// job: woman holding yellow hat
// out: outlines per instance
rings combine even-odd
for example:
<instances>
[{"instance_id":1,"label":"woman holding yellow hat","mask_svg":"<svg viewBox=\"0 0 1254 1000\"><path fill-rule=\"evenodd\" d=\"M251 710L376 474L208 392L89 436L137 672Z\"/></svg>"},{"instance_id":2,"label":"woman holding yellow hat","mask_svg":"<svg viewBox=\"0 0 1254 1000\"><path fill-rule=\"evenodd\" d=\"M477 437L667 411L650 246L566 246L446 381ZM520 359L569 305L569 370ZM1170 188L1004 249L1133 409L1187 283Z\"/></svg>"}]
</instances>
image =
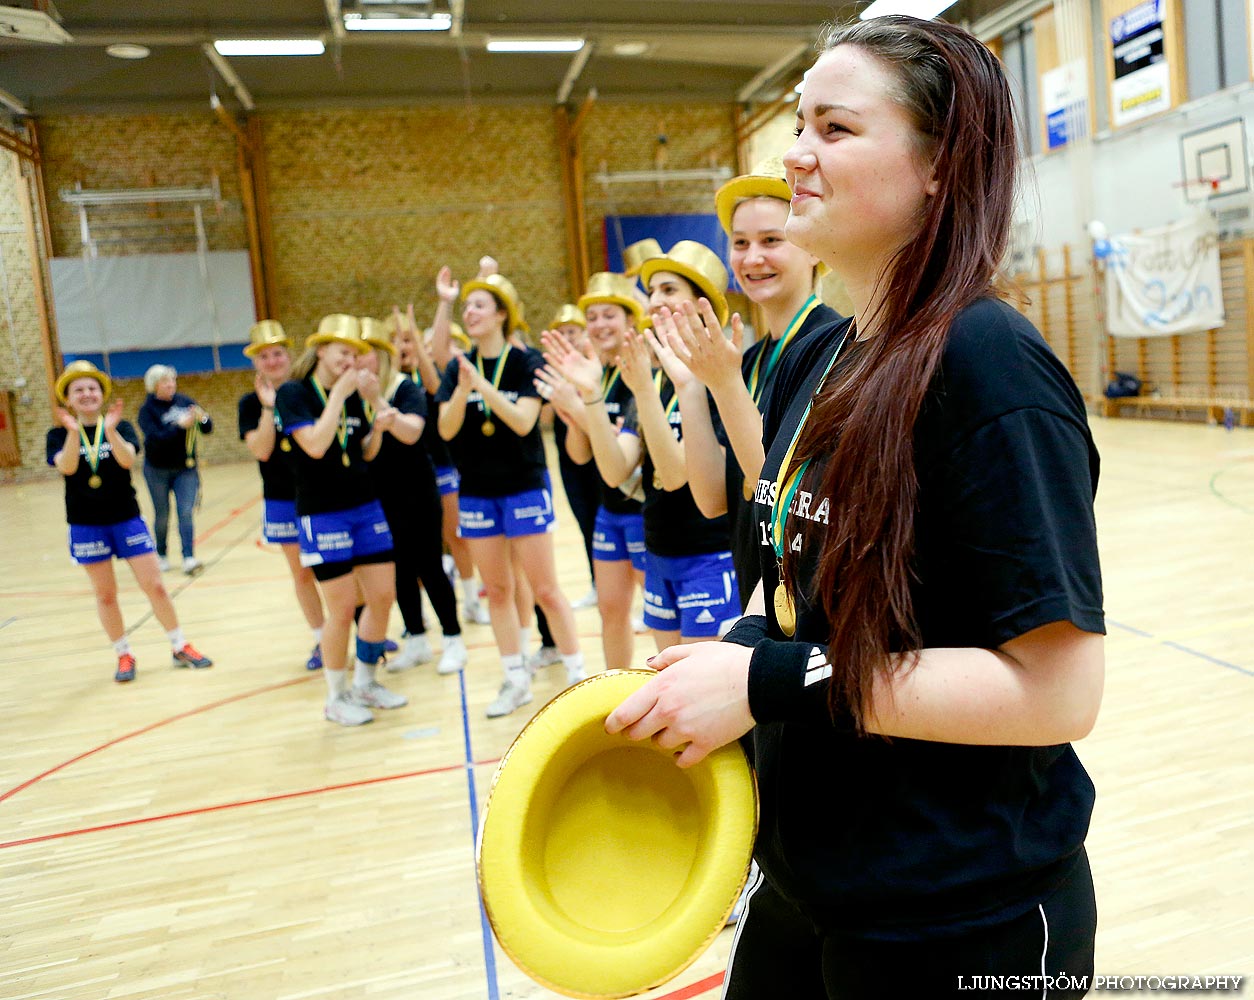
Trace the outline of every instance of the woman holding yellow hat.
<instances>
[{"instance_id":1,"label":"woman holding yellow hat","mask_svg":"<svg viewBox=\"0 0 1254 1000\"><path fill-rule=\"evenodd\" d=\"M251 327L249 343L243 353L251 359L255 369L254 390L242 396L238 405L239 435L258 463L263 489L262 537L268 543L278 545L288 564L299 604L314 637L314 647L306 663L308 670L322 669L321 642L325 616L313 573L300 562L295 476L291 439L278 432L275 415L275 395L291 374L291 342L280 323L273 320L264 320Z\"/></svg>"},{"instance_id":2,"label":"woman holding yellow hat","mask_svg":"<svg viewBox=\"0 0 1254 1000\"><path fill-rule=\"evenodd\" d=\"M490 718L508 714L531 700L530 679L520 644L521 623L515 597L511 550L518 554L536 601L544 610L571 683L584 677L584 663L576 637L573 613L558 584L552 538L554 513L538 419L542 402L533 383L543 360L536 352L511 348L508 334L519 326L519 300L512 283L497 273L465 283L462 291L464 328L475 344L469 355L457 355L447 366L438 395L440 435L449 443L462 476L460 526L487 586L492 627L502 659L504 681L497 697L486 710Z\"/></svg>"},{"instance_id":3,"label":"woman holding yellow hat","mask_svg":"<svg viewBox=\"0 0 1254 1000\"><path fill-rule=\"evenodd\" d=\"M787 238L828 264L850 290L854 319L817 330L782 361L763 416L766 456L754 496L762 581L746 616L722 642L668 649L653 659L663 672L609 713L606 729L677 751L684 767L752 729L761 807L755 855L762 871L737 931L724 997L874 997L906 969L910 996L959 996L974 968L1052 999L1085 996L1093 969L1097 912L1085 845L1094 803L1094 786L1071 743L1089 734L1099 712L1104 676L1102 583L1093 505L1100 467L1081 392L1037 330L997 294L996 281L1008 244L1020 169L1013 88L1000 62L978 38L948 23L890 15L832 27L799 97L796 141L784 158L793 195Z\"/></svg>"},{"instance_id":4,"label":"woman holding yellow hat","mask_svg":"<svg viewBox=\"0 0 1254 1000\"><path fill-rule=\"evenodd\" d=\"M296 474L296 509L300 519L301 563L312 568L328 610L321 645L328 693L324 714L328 720L350 727L372 721L372 708L390 709L406 705L407 699L384 688L374 674L384 652L388 617L395 595L391 532L369 476L367 464L378 452L382 434L396 415L389 408L369 419L359 388L368 394L377 389L377 378L355 368L356 359L371 348L361 339L358 319L345 315L329 315L320 322L317 332L306 339L306 351L294 369L293 378L276 393L276 411L281 431L293 440ZM350 691L345 672L349 638L360 589L366 603L357 627L354 677Z\"/></svg>"},{"instance_id":5,"label":"woman holding yellow hat","mask_svg":"<svg viewBox=\"0 0 1254 1000\"><path fill-rule=\"evenodd\" d=\"M421 442L428 422L427 399L421 388L402 372L393 371L398 352L388 337L384 325L371 318L361 318L362 340L371 348L356 361L359 369L373 376L362 390L367 417L391 410L395 412L382 431L379 451L368 470L393 535L396 601L405 625L406 638L397 656L388 662L387 669L393 672L410 668L428 660L432 654L425 633L421 595L424 588L443 630L442 654L436 670L443 675L460 671L469 658L462 639L453 587L443 569L439 501L434 465Z\"/></svg>"},{"instance_id":6,"label":"woman holding yellow hat","mask_svg":"<svg viewBox=\"0 0 1254 1000\"><path fill-rule=\"evenodd\" d=\"M87 361L74 361L55 382L55 396L66 407L55 410L59 425L50 429L46 437L47 461L65 478L65 497L71 559L85 569L95 596L98 616L118 659L114 680L127 683L135 678L136 667L119 604L112 558L125 559L171 643L174 667L207 668L213 664L184 638L172 601L163 584L152 536L141 518L130 472L140 452L140 442L133 425L121 418L123 404L120 398L104 409L112 388L110 378Z\"/></svg>"},{"instance_id":7,"label":"woman holding yellow hat","mask_svg":"<svg viewBox=\"0 0 1254 1000\"><path fill-rule=\"evenodd\" d=\"M685 424L685 458L695 500L708 517L727 513L742 605L746 603L759 577L757 563L758 530L752 520L752 496L764 456L761 413L781 359L813 332L842 318L814 294L819 263L815 256L789 242L784 232L791 196L781 160L777 156L760 163L753 173L730 179L716 194L716 212L729 238L731 267L741 289L762 311L768 334L741 353L739 345L744 333L739 316L732 317L733 338L728 339L710 310L685 307L657 328L668 332L667 342L695 377L680 395ZM717 409L717 419L731 448L719 446L710 413L710 395Z\"/></svg>"}]
</instances>

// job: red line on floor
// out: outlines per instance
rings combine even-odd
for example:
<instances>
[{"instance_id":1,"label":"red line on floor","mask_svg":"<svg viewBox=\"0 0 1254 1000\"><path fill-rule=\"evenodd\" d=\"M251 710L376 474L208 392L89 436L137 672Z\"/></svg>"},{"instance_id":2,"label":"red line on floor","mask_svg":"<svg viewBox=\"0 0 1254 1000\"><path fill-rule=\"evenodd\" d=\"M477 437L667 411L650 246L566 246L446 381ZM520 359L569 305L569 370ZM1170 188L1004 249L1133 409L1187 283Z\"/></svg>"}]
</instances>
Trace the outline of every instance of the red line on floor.
<instances>
[{"instance_id":1,"label":"red line on floor","mask_svg":"<svg viewBox=\"0 0 1254 1000\"><path fill-rule=\"evenodd\" d=\"M462 770L465 765L459 763L435 768L394 774L249 799L233 801L89 827L56 832L7 842L0 842L0 849L10 848L90 833L123 828L171 819L204 814L252 805L269 803L329 792L366 786L408 778L425 776ZM499 759L473 762L476 767L491 765L498 763Z\"/></svg>"},{"instance_id":2,"label":"red line on floor","mask_svg":"<svg viewBox=\"0 0 1254 1000\"><path fill-rule=\"evenodd\" d=\"M180 713L110 740L57 765L0 794L0 803L5 800L68 766L106 749L179 720L194 716L221 706L293 685L308 682L314 675L310 674L238 694Z\"/></svg>"},{"instance_id":3,"label":"red line on floor","mask_svg":"<svg viewBox=\"0 0 1254 1000\"><path fill-rule=\"evenodd\" d=\"M725 972L720 972L671 993L666 994L656 1000L688 1000L710 990L721 986L725 978Z\"/></svg>"},{"instance_id":4,"label":"red line on floor","mask_svg":"<svg viewBox=\"0 0 1254 1000\"><path fill-rule=\"evenodd\" d=\"M194 539L195 543L199 544L227 525L239 515L259 503L262 498L258 495L243 505L232 510L222 519Z\"/></svg>"}]
</instances>

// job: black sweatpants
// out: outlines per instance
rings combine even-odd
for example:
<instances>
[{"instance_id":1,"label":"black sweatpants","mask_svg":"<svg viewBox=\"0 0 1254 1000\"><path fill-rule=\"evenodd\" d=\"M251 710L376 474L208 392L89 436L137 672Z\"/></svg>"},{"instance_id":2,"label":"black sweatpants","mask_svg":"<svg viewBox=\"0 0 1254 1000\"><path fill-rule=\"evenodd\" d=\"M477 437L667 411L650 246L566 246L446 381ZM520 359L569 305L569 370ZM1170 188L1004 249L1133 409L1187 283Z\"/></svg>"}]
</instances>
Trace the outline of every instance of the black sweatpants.
<instances>
[{"instance_id":1,"label":"black sweatpants","mask_svg":"<svg viewBox=\"0 0 1254 1000\"><path fill-rule=\"evenodd\" d=\"M424 587L445 635L457 635L461 633L453 587L443 569L442 510L436 485L433 477L428 488L413 491L401 497L391 496L380 500L393 537L396 599L407 632L416 636L425 632L419 583Z\"/></svg>"},{"instance_id":2,"label":"black sweatpants","mask_svg":"<svg viewBox=\"0 0 1254 1000\"><path fill-rule=\"evenodd\" d=\"M589 573L593 574L593 542L596 515L599 505L599 488L600 478L593 460L578 466L564 454L559 453L559 473L568 502L574 515L584 541Z\"/></svg>"},{"instance_id":3,"label":"black sweatpants","mask_svg":"<svg viewBox=\"0 0 1254 1000\"><path fill-rule=\"evenodd\" d=\"M1096 910L1088 858L1082 855L1072 873L1044 902L1004 924L949 936L916 941L879 941L822 931L760 875L736 930L723 997L727 1000L868 1000L887 996L964 998L975 1000L1006 997L1058 1000L1085 996L1093 976Z\"/></svg>"}]
</instances>

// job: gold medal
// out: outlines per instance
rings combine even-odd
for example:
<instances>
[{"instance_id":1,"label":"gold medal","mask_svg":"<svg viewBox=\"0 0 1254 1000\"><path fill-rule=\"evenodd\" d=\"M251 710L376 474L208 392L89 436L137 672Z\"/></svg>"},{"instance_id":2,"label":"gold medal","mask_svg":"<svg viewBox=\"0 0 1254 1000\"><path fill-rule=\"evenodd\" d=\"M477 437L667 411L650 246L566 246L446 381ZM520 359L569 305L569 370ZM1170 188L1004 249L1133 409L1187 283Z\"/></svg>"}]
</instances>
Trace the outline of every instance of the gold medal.
<instances>
[{"instance_id":1,"label":"gold medal","mask_svg":"<svg viewBox=\"0 0 1254 1000\"><path fill-rule=\"evenodd\" d=\"M782 581L775 590L773 600L775 615L781 630L786 636L792 636L796 629L796 613L792 599Z\"/></svg>"},{"instance_id":2,"label":"gold medal","mask_svg":"<svg viewBox=\"0 0 1254 1000\"><path fill-rule=\"evenodd\" d=\"M496 432L495 424L490 420L485 420L481 426L481 431L484 436L491 437Z\"/></svg>"},{"instance_id":3,"label":"gold medal","mask_svg":"<svg viewBox=\"0 0 1254 1000\"><path fill-rule=\"evenodd\" d=\"M89 477L88 482L89 487L93 489L98 489L102 484L102 478L98 475L94 474Z\"/></svg>"},{"instance_id":4,"label":"gold medal","mask_svg":"<svg viewBox=\"0 0 1254 1000\"><path fill-rule=\"evenodd\" d=\"M659 490L664 490L663 483L659 474L655 471L652 478L652 484L654 489Z\"/></svg>"},{"instance_id":5,"label":"gold medal","mask_svg":"<svg viewBox=\"0 0 1254 1000\"><path fill-rule=\"evenodd\" d=\"M280 442L280 449L285 452L290 452L292 447L289 439L285 438Z\"/></svg>"},{"instance_id":6,"label":"gold medal","mask_svg":"<svg viewBox=\"0 0 1254 1000\"><path fill-rule=\"evenodd\" d=\"M746 501L752 501L754 496L753 484L747 479L743 481L743 496Z\"/></svg>"},{"instance_id":7,"label":"gold medal","mask_svg":"<svg viewBox=\"0 0 1254 1000\"><path fill-rule=\"evenodd\" d=\"M188 457L185 462L186 468L190 469L195 467L196 463L195 459L191 457Z\"/></svg>"},{"instance_id":8,"label":"gold medal","mask_svg":"<svg viewBox=\"0 0 1254 1000\"><path fill-rule=\"evenodd\" d=\"M346 452L342 454L342 463L345 468L350 467L350 459Z\"/></svg>"}]
</instances>

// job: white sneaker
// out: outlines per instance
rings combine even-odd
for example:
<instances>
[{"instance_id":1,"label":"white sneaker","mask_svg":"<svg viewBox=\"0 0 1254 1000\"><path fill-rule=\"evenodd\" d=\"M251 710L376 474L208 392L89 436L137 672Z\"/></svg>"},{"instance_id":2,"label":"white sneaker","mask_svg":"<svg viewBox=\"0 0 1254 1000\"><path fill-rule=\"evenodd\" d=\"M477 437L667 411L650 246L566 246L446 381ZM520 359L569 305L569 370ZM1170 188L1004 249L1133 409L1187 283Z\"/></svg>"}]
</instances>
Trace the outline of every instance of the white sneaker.
<instances>
[{"instance_id":1,"label":"white sneaker","mask_svg":"<svg viewBox=\"0 0 1254 1000\"><path fill-rule=\"evenodd\" d=\"M344 726L357 726L373 721L373 713L366 707L353 701L347 692L343 692L326 702L324 713L326 719Z\"/></svg>"},{"instance_id":2,"label":"white sneaker","mask_svg":"<svg viewBox=\"0 0 1254 1000\"><path fill-rule=\"evenodd\" d=\"M354 683L351 689L350 698L358 705L369 708L392 709L402 707L408 704L407 697L391 691L382 686L378 681L373 680L363 687Z\"/></svg>"},{"instance_id":3,"label":"white sneaker","mask_svg":"<svg viewBox=\"0 0 1254 1000\"><path fill-rule=\"evenodd\" d=\"M170 569L170 562L166 556L158 556L158 560L159 570L162 572L168 572Z\"/></svg>"},{"instance_id":4,"label":"white sneaker","mask_svg":"<svg viewBox=\"0 0 1254 1000\"><path fill-rule=\"evenodd\" d=\"M598 598L596 587L594 585L586 594L571 603L572 609L583 609L597 606Z\"/></svg>"},{"instance_id":5,"label":"white sneaker","mask_svg":"<svg viewBox=\"0 0 1254 1000\"><path fill-rule=\"evenodd\" d=\"M468 662L468 651L460 636L445 636L443 652L436 668L438 674L445 675L460 672Z\"/></svg>"},{"instance_id":6,"label":"white sneaker","mask_svg":"<svg viewBox=\"0 0 1254 1000\"><path fill-rule=\"evenodd\" d=\"M204 567L202 562L193 556L184 557L182 568L185 575L192 576L202 571Z\"/></svg>"},{"instance_id":7,"label":"white sneaker","mask_svg":"<svg viewBox=\"0 0 1254 1000\"><path fill-rule=\"evenodd\" d=\"M418 634L405 637L402 647L397 656L386 663L386 670L393 673L409 669L418 665L429 662L434 656L429 642L425 634Z\"/></svg>"},{"instance_id":8,"label":"white sneaker","mask_svg":"<svg viewBox=\"0 0 1254 1000\"><path fill-rule=\"evenodd\" d=\"M645 622L643 617L641 617L632 619L632 629L635 634L646 634L651 631L649 627Z\"/></svg>"},{"instance_id":9,"label":"white sneaker","mask_svg":"<svg viewBox=\"0 0 1254 1000\"><path fill-rule=\"evenodd\" d=\"M531 702L532 696L529 683L517 685L511 679L507 678L502 685L496 698L487 708L486 713L487 718L495 718L507 715L519 708Z\"/></svg>"},{"instance_id":10,"label":"white sneaker","mask_svg":"<svg viewBox=\"0 0 1254 1000\"><path fill-rule=\"evenodd\" d=\"M455 573L456 571L455 562L452 555L445 553L442 557L442 570L449 579L451 584L455 583Z\"/></svg>"},{"instance_id":11,"label":"white sneaker","mask_svg":"<svg viewBox=\"0 0 1254 1000\"><path fill-rule=\"evenodd\" d=\"M488 609L478 598L473 600L468 600L463 603L463 619L474 624L488 625L491 621Z\"/></svg>"},{"instance_id":12,"label":"white sneaker","mask_svg":"<svg viewBox=\"0 0 1254 1000\"><path fill-rule=\"evenodd\" d=\"M576 668L567 668L566 675L566 682L568 687L587 679L587 674L585 668L581 666Z\"/></svg>"},{"instance_id":13,"label":"white sneaker","mask_svg":"<svg viewBox=\"0 0 1254 1000\"><path fill-rule=\"evenodd\" d=\"M543 646L527 658L526 667L533 675L538 669L562 662L560 652L556 647L548 646Z\"/></svg>"}]
</instances>

